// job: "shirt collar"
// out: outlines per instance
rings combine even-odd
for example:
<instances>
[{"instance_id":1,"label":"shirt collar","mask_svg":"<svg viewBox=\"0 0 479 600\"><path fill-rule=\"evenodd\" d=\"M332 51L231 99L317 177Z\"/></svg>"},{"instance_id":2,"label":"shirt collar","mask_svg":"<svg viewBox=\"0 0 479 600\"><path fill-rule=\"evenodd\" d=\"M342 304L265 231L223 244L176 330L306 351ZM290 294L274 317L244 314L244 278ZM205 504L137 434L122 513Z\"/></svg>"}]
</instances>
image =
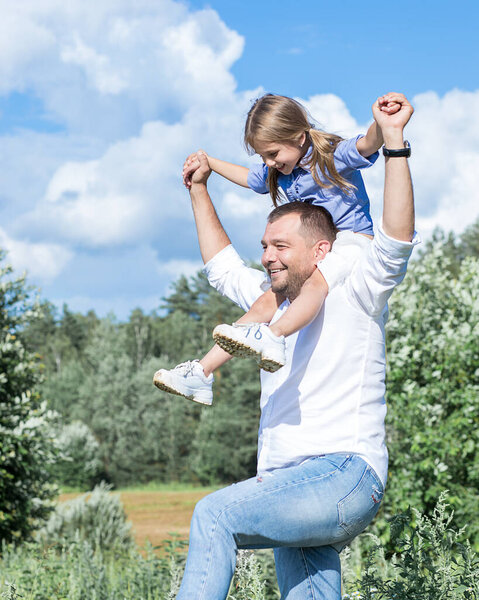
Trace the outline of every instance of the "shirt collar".
<instances>
[{"instance_id":1,"label":"shirt collar","mask_svg":"<svg viewBox=\"0 0 479 600\"><path fill-rule=\"evenodd\" d=\"M293 170L298 169L306 170L307 164L311 156L313 148L312 144L311 144L308 149L306 153L300 161Z\"/></svg>"}]
</instances>

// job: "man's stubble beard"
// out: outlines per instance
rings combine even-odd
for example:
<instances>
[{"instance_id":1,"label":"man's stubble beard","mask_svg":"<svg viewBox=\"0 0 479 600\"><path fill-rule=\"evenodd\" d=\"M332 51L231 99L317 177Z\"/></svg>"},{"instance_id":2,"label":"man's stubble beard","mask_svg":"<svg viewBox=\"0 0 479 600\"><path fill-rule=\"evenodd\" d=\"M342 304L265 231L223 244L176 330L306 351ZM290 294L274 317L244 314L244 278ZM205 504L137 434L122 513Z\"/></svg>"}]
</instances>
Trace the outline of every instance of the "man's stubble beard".
<instances>
[{"instance_id":1,"label":"man's stubble beard","mask_svg":"<svg viewBox=\"0 0 479 600\"><path fill-rule=\"evenodd\" d=\"M314 271L312 268L311 272L288 271L288 276L286 281L276 287L273 283L271 288L274 293L278 293L292 301L298 296L305 281L311 276Z\"/></svg>"}]
</instances>

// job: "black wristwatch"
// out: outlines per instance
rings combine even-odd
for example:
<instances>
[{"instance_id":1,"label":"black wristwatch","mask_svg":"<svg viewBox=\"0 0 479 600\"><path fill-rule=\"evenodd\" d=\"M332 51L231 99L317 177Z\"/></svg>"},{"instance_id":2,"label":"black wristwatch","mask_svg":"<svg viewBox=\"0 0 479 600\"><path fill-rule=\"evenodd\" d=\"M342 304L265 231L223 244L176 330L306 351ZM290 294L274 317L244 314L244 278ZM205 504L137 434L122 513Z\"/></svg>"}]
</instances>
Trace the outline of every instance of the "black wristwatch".
<instances>
[{"instance_id":1,"label":"black wristwatch","mask_svg":"<svg viewBox=\"0 0 479 600\"><path fill-rule=\"evenodd\" d=\"M411 147L409 142L406 139L404 142L404 148L400 149L389 149L383 146L382 150L384 156L391 157L411 157Z\"/></svg>"}]
</instances>

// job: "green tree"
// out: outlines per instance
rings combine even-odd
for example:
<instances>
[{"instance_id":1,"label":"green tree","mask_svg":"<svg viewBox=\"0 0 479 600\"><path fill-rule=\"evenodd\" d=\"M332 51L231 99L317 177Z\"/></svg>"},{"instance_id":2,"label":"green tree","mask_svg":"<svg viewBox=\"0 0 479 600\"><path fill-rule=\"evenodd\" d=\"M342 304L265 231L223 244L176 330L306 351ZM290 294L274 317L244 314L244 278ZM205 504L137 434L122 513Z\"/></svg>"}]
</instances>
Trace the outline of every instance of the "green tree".
<instances>
[{"instance_id":1,"label":"green tree","mask_svg":"<svg viewBox=\"0 0 479 600\"><path fill-rule=\"evenodd\" d=\"M26 349L19 334L35 313L24 278L13 278L11 267L3 265L4 253L0 251L0 539L8 541L25 539L49 513L52 507L51 502L57 491L49 482L48 466L54 459L55 454L53 442L48 433L48 416L38 392L34 390L40 376L37 360L33 354Z\"/></svg>"},{"instance_id":2,"label":"green tree","mask_svg":"<svg viewBox=\"0 0 479 600\"><path fill-rule=\"evenodd\" d=\"M435 243L421 258L410 265L408 276L393 297L390 305L391 317L388 326L388 373L387 384L390 475L383 513L387 517L412 505L430 516L441 491L450 490L449 500L455 511L456 522L460 525L467 524L467 535L479 545L479 524L477 518L477 501L479 489L479 431L477 425L479 406L479 354L477 341L479 334L479 258L467 257L456 265L454 255L441 243Z\"/></svg>"}]
</instances>

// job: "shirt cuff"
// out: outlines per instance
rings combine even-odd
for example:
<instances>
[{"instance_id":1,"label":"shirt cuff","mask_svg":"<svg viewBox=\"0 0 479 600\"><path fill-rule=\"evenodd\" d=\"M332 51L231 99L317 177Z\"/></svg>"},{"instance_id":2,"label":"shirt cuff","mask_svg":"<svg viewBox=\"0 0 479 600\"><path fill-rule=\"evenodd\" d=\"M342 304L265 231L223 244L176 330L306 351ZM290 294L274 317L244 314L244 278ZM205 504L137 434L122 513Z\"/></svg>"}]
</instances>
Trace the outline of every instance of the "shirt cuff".
<instances>
[{"instance_id":1,"label":"shirt cuff","mask_svg":"<svg viewBox=\"0 0 479 600\"><path fill-rule=\"evenodd\" d=\"M392 258L401 258L408 257L411 253L413 248L422 241L418 233L414 230L413 238L410 242L396 239L386 234L383 229L382 225L380 225L377 230L374 240L376 244L387 252Z\"/></svg>"},{"instance_id":2,"label":"shirt cuff","mask_svg":"<svg viewBox=\"0 0 479 600\"><path fill-rule=\"evenodd\" d=\"M243 266L244 262L234 248L232 244L230 244L220 251L203 266L203 271L209 279L216 271L222 271L226 268L231 269L236 267L234 266Z\"/></svg>"},{"instance_id":3,"label":"shirt cuff","mask_svg":"<svg viewBox=\"0 0 479 600\"><path fill-rule=\"evenodd\" d=\"M264 194L269 192L267 184L267 167L263 164L255 164L250 167L248 172L247 179L247 183L249 188L257 193Z\"/></svg>"},{"instance_id":4,"label":"shirt cuff","mask_svg":"<svg viewBox=\"0 0 479 600\"><path fill-rule=\"evenodd\" d=\"M364 166L368 167L373 165L375 163L379 156L379 151L374 152L374 153L367 157L365 157L358 152L357 147L357 141L362 138L365 137L362 133L356 137L354 146L357 153L360 158L364 161L365 161Z\"/></svg>"}]
</instances>

